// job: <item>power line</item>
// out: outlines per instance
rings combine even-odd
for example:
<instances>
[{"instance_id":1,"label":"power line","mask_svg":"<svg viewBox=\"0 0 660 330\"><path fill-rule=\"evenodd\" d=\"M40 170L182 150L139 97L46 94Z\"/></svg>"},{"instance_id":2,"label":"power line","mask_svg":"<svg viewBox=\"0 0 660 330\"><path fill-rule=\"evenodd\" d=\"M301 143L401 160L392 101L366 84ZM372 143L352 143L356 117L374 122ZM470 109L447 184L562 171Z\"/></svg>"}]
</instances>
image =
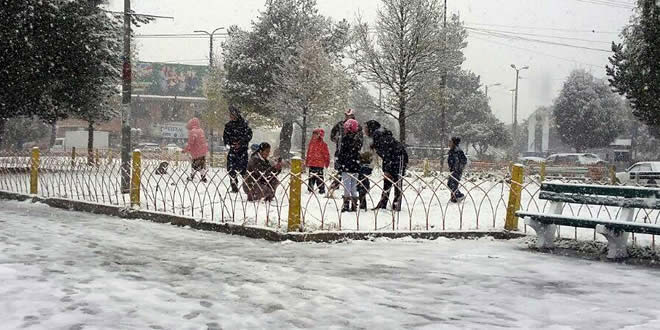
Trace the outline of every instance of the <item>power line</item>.
<instances>
[{"instance_id":1,"label":"power line","mask_svg":"<svg viewBox=\"0 0 660 330\"><path fill-rule=\"evenodd\" d=\"M589 63L578 61L571 59L558 56L521 47L515 46L509 44L496 41L485 38L478 37L473 35L469 35L469 38L472 38L492 43L507 47L524 51L561 60L569 62L583 65L602 69L605 65L597 65Z\"/></svg>"},{"instance_id":2,"label":"power line","mask_svg":"<svg viewBox=\"0 0 660 330\"><path fill-rule=\"evenodd\" d=\"M601 31L596 29L588 30L572 29L564 28L542 27L523 26L517 25L488 24L484 23L465 22L466 25L479 26L488 26L505 28L509 28L527 30L547 30L567 32L578 33L606 34L618 34L621 32L611 31Z\"/></svg>"},{"instance_id":3,"label":"power line","mask_svg":"<svg viewBox=\"0 0 660 330\"><path fill-rule=\"evenodd\" d=\"M634 5L608 0L574 0L576 1L586 3L601 5L608 6L616 8L629 9L634 9L635 7Z\"/></svg>"},{"instance_id":4,"label":"power line","mask_svg":"<svg viewBox=\"0 0 660 330\"><path fill-rule=\"evenodd\" d=\"M513 35L493 32L484 32L480 31L472 30L472 32L482 35L500 38L509 39L539 43L558 46L567 47L586 50L602 52L610 53L611 51L607 49L596 48L563 43L551 41L530 38Z\"/></svg>"},{"instance_id":5,"label":"power line","mask_svg":"<svg viewBox=\"0 0 660 330\"><path fill-rule=\"evenodd\" d=\"M505 34L518 35L530 36L546 38L550 38L567 40L587 42L594 43L609 44L611 43L607 41L603 41L588 39L578 38L558 36L554 35L549 35L529 33L517 32L503 30L491 29L485 29L467 26L464 27L468 30L480 31L485 32L492 32Z\"/></svg>"}]
</instances>

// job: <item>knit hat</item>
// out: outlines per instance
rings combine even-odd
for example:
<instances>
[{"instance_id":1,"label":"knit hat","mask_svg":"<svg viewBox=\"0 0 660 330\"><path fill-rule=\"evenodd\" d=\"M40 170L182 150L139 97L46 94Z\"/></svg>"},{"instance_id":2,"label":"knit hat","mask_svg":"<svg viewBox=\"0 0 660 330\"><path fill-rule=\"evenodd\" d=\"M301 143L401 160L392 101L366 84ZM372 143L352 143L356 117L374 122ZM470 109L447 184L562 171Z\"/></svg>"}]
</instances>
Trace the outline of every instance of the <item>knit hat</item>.
<instances>
[{"instance_id":1,"label":"knit hat","mask_svg":"<svg viewBox=\"0 0 660 330\"><path fill-rule=\"evenodd\" d=\"M354 117L355 115L355 111L352 109L348 109L344 114L346 115L344 116Z\"/></svg>"},{"instance_id":2,"label":"knit hat","mask_svg":"<svg viewBox=\"0 0 660 330\"><path fill-rule=\"evenodd\" d=\"M358 132L359 126L358 122L354 119L348 119L344 124L344 131L348 133L354 133Z\"/></svg>"},{"instance_id":3,"label":"knit hat","mask_svg":"<svg viewBox=\"0 0 660 330\"><path fill-rule=\"evenodd\" d=\"M461 141L461 138L459 137L452 137L451 140L455 145L459 145Z\"/></svg>"},{"instance_id":4,"label":"knit hat","mask_svg":"<svg viewBox=\"0 0 660 330\"><path fill-rule=\"evenodd\" d=\"M251 151L255 152L259 150L260 146L260 144L252 144L250 147Z\"/></svg>"}]
</instances>

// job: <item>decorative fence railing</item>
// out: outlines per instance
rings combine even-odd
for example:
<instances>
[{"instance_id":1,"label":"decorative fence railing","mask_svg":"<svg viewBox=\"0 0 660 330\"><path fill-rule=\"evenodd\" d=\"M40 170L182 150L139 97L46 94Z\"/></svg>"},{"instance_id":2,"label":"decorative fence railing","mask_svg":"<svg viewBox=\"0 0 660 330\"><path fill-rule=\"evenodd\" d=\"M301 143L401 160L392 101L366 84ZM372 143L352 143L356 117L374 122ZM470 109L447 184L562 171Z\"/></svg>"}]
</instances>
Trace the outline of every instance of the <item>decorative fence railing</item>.
<instances>
[{"instance_id":1,"label":"decorative fence railing","mask_svg":"<svg viewBox=\"0 0 660 330\"><path fill-rule=\"evenodd\" d=\"M512 229L526 231L524 224L516 221L511 212L518 209L544 212L550 204L538 198L541 184L547 173L539 169L528 170L512 177L509 166L483 171L467 171L460 184L460 190L467 196L461 204L450 203L451 192L447 184L449 174L412 167L400 182L402 193L400 212L392 211L393 190L387 210L371 210L381 198L384 180L382 171L375 169L373 174L367 178L370 187L365 196L369 209L355 212L342 212L343 187L340 182L334 193L319 193L308 185L309 175L286 169L276 176L279 183L271 187L274 193L271 200L250 201L244 189L232 194L229 174L224 168L210 167L207 176L207 182L201 182L199 173L193 181L188 180L191 170L190 162L183 155L170 153L138 154L141 161L139 175L134 176L132 190L139 193L132 203L131 195L121 192L121 167L117 152L106 151L89 158L64 154L38 154L38 160L34 159L33 152L0 152L0 190L26 194L34 193L40 196L64 198L189 216L207 222L228 222L286 230L291 214L298 214L302 231L328 230L345 231L420 231ZM616 218L619 210L615 208L566 204L564 215ZM593 230L562 228L560 236L583 239L600 239ZM660 215L657 211L638 210L636 221L658 223ZM299 196L291 195L291 182L300 179L302 188ZM327 172L322 179L326 187L330 188L337 179ZM297 197L300 204L300 211L292 213L291 201ZM635 239L654 244L654 237ZM603 175L598 182L607 183L610 175Z\"/></svg>"}]
</instances>

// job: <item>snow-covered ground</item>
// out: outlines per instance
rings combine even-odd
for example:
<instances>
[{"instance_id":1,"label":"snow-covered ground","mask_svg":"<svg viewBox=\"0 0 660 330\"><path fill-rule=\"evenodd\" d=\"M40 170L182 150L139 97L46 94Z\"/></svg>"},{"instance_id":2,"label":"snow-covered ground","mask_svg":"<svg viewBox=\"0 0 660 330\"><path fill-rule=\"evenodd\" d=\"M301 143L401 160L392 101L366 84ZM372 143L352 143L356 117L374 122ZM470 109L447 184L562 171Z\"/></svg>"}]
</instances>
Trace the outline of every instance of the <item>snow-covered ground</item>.
<instances>
[{"instance_id":1,"label":"snow-covered ground","mask_svg":"<svg viewBox=\"0 0 660 330\"><path fill-rule=\"evenodd\" d=\"M643 329L660 328L660 311L657 307L660 289L659 272L648 268L584 260L531 252L519 241L467 240L383 240L334 244L296 243L277 243L185 229L138 220L128 220L59 210L36 204L0 201L0 323L4 329L24 328L31 329L237 329L316 328L320 329L485 328L560 329Z\"/></svg>"}]
</instances>

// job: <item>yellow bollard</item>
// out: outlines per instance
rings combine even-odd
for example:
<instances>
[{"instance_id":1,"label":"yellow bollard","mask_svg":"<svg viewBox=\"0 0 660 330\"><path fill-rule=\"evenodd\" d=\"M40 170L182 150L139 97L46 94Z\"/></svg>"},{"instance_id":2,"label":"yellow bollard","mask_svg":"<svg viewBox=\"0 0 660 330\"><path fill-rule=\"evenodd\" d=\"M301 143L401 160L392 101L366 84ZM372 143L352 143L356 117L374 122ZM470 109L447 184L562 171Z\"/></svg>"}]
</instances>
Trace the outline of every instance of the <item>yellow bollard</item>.
<instances>
[{"instance_id":1,"label":"yellow bollard","mask_svg":"<svg viewBox=\"0 0 660 330\"><path fill-rule=\"evenodd\" d=\"M76 148L74 147L72 147L71 162L71 166L74 167L75 167L76 152Z\"/></svg>"},{"instance_id":2,"label":"yellow bollard","mask_svg":"<svg viewBox=\"0 0 660 330\"><path fill-rule=\"evenodd\" d=\"M520 209L523 177L523 166L518 164L513 165L511 183L511 187L509 197L509 202L507 208L507 213L505 225L505 229L510 231L514 231L518 230L518 217L514 214Z\"/></svg>"},{"instance_id":3,"label":"yellow bollard","mask_svg":"<svg viewBox=\"0 0 660 330\"><path fill-rule=\"evenodd\" d=\"M108 165L111 165L113 161L113 157L112 150L108 150L107 153L107 159Z\"/></svg>"},{"instance_id":4,"label":"yellow bollard","mask_svg":"<svg viewBox=\"0 0 660 330\"><path fill-rule=\"evenodd\" d=\"M40 158L40 151L38 147L34 147L32 150L31 160L30 183L30 194L36 195L38 192L38 177Z\"/></svg>"},{"instance_id":5,"label":"yellow bollard","mask_svg":"<svg viewBox=\"0 0 660 330\"><path fill-rule=\"evenodd\" d=\"M141 151L134 151L132 157L132 173L130 193L131 202L131 206L140 206L140 195L141 173Z\"/></svg>"},{"instance_id":6,"label":"yellow bollard","mask_svg":"<svg viewBox=\"0 0 660 330\"><path fill-rule=\"evenodd\" d=\"M296 157L291 160L291 176L290 185L289 202L288 225L288 232L301 231L301 187L302 159Z\"/></svg>"},{"instance_id":7,"label":"yellow bollard","mask_svg":"<svg viewBox=\"0 0 660 330\"><path fill-rule=\"evenodd\" d=\"M616 171L616 167L617 166L613 165L609 167L609 173L610 181L611 185L615 185L617 184Z\"/></svg>"},{"instance_id":8,"label":"yellow bollard","mask_svg":"<svg viewBox=\"0 0 660 330\"><path fill-rule=\"evenodd\" d=\"M541 162L540 165L540 176L541 182L545 181L546 175L546 164L545 162Z\"/></svg>"}]
</instances>

